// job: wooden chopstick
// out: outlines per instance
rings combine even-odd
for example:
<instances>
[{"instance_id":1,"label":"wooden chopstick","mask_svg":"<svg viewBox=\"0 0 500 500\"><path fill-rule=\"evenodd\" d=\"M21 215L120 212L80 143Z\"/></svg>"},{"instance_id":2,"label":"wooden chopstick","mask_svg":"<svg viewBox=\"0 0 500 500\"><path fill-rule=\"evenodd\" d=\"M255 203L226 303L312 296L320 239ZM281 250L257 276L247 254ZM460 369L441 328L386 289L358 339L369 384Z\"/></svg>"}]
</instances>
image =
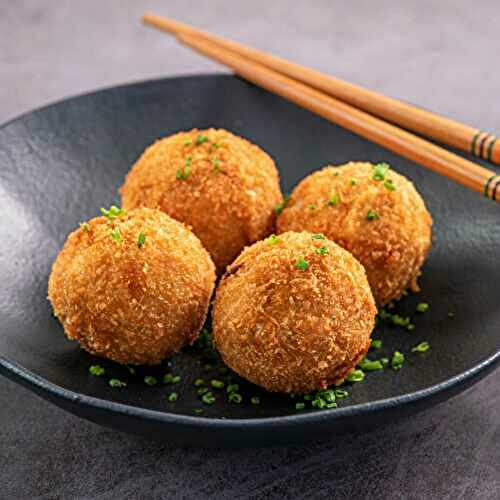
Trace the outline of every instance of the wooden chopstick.
<instances>
[{"instance_id":1,"label":"wooden chopstick","mask_svg":"<svg viewBox=\"0 0 500 500\"><path fill-rule=\"evenodd\" d=\"M357 109L350 105L329 96L319 91L259 64L246 60L240 56L205 39L186 34L178 34L178 40L195 50L223 64L245 79L310 111L357 134L455 181L496 201L500 201L500 176L491 171L382 120Z\"/></svg>"},{"instance_id":2,"label":"wooden chopstick","mask_svg":"<svg viewBox=\"0 0 500 500\"><path fill-rule=\"evenodd\" d=\"M306 84L358 108L402 127L450 146L457 148L494 163L500 164L500 139L480 130L380 94L289 61L200 30L171 19L147 13L142 17L145 23L176 35L183 34L198 36L251 60Z\"/></svg>"}]
</instances>

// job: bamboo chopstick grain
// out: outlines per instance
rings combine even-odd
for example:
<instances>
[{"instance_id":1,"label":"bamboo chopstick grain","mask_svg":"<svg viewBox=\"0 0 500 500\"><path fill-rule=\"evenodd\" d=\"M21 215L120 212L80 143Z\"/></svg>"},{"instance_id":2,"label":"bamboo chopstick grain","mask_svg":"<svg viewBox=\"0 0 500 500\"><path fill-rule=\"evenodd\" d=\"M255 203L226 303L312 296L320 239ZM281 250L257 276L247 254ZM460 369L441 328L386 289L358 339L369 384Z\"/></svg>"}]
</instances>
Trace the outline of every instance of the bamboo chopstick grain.
<instances>
[{"instance_id":1,"label":"bamboo chopstick grain","mask_svg":"<svg viewBox=\"0 0 500 500\"><path fill-rule=\"evenodd\" d=\"M500 201L500 177L494 172L450 152L423 139L321 92L261 65L244 59L239 55L209 41L190 34L177 34L178 41L232 69L236 74L253 83L323 117L328 120L432 170L496 201Z\"/></svg>"},{"instance_id":2,"label":"bamboo chopstick grain","mask_svg":"<svg viewBox=\"0 0 500 500\"><path fill-rule=\"evenodd\" d=\"M432 138L440 142L457 148L494 163L500 164L500 140L493 135L455 121L352 84L287 60L203 31L171 19L147 13L143 17L143 21L147 24L176 35L183 34L196 36L220 46L253 61L315 88L371 114L424 136Z\"/></svg>"}]
</instances>

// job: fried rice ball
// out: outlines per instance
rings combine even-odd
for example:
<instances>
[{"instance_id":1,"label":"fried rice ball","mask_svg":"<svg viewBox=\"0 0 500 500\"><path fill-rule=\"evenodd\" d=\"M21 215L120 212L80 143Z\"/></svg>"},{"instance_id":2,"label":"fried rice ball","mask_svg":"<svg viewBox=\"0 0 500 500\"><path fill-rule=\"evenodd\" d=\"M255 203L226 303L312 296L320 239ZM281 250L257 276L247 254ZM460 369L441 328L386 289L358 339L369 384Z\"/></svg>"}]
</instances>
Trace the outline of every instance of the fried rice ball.
<instances>
[{"instance_id":1,"label":"fried rice ball","mask_svg":"<svg viewBox=\"0 0 500 500\"><path fill-rule=\"evenodd\" d=\"M184 226L160 211L144 208L124 212L112 206L106 216L94 218L69 235L64 247L55 260L49 280L48 295L56 316L61 322L68 337L79 342L82 348L93 354L121 363L134 364L157 364L187 343L194 341L205 320L215 280L214 264L196 236Z\"/></svg>"},{"instance_id":2,"label":"fried rice ball","mask_svg":"<svg viewBox=\"0 0 500 500\"><path fill-rule=\"evenodd\" d=\"M363 358L369 348L376 312L374 300L363 268L352 255L322 235L305 232L285 232L278 237L274 235L245 249L228 268L217 289L213 310L213 336L215 346L228 366L244 378L270 391L286 393L306 393L340 383Z\"/></svg>"},{"instance_id":3,"label":"fried rice ball","mask_svg":"<svg viewBox=\"0 0 500 500\"><path fill-rule=\"evenodd\" d=\"M282 201L277 169L271 157L256 145L223 129L194 130L181 132L159 140L147 149L131 169L121 189L123 207L127 209L143 206L158 208L174 218L190 226L211 255L220 275L245 246L265 237L273 231L275 223L274 207Z\"/></svg>"},{"instance_id":4,"label":"fried rice ball","mask_svg":"<svg viewBox=\"0 0 500 500\"><path fill-rule=\"evenodd\" d=\"M295 188L287 205L279 217L277 224L278 232L294 230L305 230L322 233L350 252L364 267L377 304L382 306L400 298L407 290L418 291L417 279L431 246L431 232L432 220L423 200L411 182L384 163L378 164L351 162L339 167L329 166L308 176Z\"/></svg>"}]
</instances>

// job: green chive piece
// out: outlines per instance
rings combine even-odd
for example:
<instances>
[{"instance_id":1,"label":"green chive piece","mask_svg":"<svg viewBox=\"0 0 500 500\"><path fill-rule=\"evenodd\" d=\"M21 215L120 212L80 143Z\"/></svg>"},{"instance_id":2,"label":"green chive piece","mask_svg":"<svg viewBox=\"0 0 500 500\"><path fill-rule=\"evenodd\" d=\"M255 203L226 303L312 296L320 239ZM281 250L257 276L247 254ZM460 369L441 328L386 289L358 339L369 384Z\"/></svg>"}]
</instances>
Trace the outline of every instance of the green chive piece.
<instances>
[{"instance_id":1,"label":"green chive piece","mask_svg":"<svg viewBox=\"0 0 500 500\"><path fill-rule=\"evenodd\" d=\"M117 228L115 228L115 229L111 231L111 237L114 241L119 242L123 241L122 240L121 234L119 229Z\"/></svg>"},{"instance_id":2,"label":"green chive piece","mask_svg":"<svg viewBox=\"0 0 500 500\"><path fill-rule=\"evenodd\" d=\"M191 139L186 139L184 143L184 146L188 146L193 144L191 143L193 143Z\"/></svg>"},{"instance_id":3,"label":"green chive piece","mask_svg":"<svg viewBox=\"0 0 500 500\"><path fill-rule=\"evenodd\" d=\"M423 353L427 352L430 348L430 346L429 342L425 341L419 344L411 349L412 352L416 352Z\"/></svg>"},{"instance_id":4,"label":"green chive piece","mask_svg":"<svg viewBox=\"0 0 500 500\"><path fill-rule=\"evenodd\" d=\"M198 135L195 141L196 146L202 145L204 143L209 141L209 138L206 136L199 134L201 135Z\"/></svg>"},{"instance_id":5,"label":"green chive piece","mask_svg":"<svg viewBox=\"0 0 500 500\"><path fill-rule=\"evenodd\" d=\"M197 394L200 395L202 395L210 391L209 390L207 387L201 387L197 390Z\"/></svg>"},{"instance_id":6,"label":"green chive piece","mask_svg":"<svg viewBox=\"0 0 500 500\"><path fill-rule=\"evenodd\" d=\"M424 302L417 304L416 309L416 311L420 313L424 313L428 311L429 307L430 307L428 303L422 303Z\"/></svg>"},{"instance_id":7,"label":"green chive piece","mask_svg":"<svg viewBox=\"0 0 500 500\"><path fill-rule=\"evenodd\" d=\"M313 395L311 394L307 394L303 396L303 399L307 401L309 401L313 399Z\"/></svg>"},{"instance_id":8,"label":"green chive piece","mask_svg":"<svg viewBox=\"0 0 500 500\"><path fill-rule=\"evenodd\" d=\"M358 368L362 370L364 371L362 372L369 372L381 370L383 369L383 367L382 363L378 360L371 361L367 359L365 359L360 363L358 364Z\"/></svg>"},{"instance_id":9,"label":"green chive piece","mask_svg":"<svg viewBox=\"0 0 500 500\"><path fill-rule=\"evenodd\" d=\"M315 252L316 254L321 255L325 255L329 253L329 251L327 247L323 246L321 247L316 249Z\"/></svg>"},{"instance_id":10,"label":"green chive piece","mask_svg":"<svg viewBox=\"0 0 500 500\"><path fill-rule=\"evenodd\" d=\"M211 392L207 392L202 395L201 399L204 404L210 405L214 403L215 403L216 400L214 396Z\"/></svg>"},{"instance_id":11,"label":"green chive piece","mask_svg":"<svg viewBox=\"0 0 500 500\"><path fill-rule=\"evenodd\" d=\"M400 352L399 351L395 351L391 360L391 366L393 370L397 370L401 369L403 365L405 360L405 356Z\"/></svg>"},{"instance_id":12,"label":"green chive piece","mask_svg":"<svg viewBox=\"0 0 500 500\"><path fill-rule=\"evenodd\" d=\"M166 384L175 384L180 382L181 378L181 377L177 375L175 377L172 373L168 373L163 376L163 382Z\"/></svg>"},{"instance_id":13,"label":"green chive piece","mask_svg":"<svg viewBox=\"0 0 500 500\"><path fill-rule=\"evenodd\" d=\"M194 411L193 412L196 414L200 414L204 412L204 409L202 408L196 408L192 410Z\"/></svg>"},{"instance_id":14,"label":"green chive piece","mask_svg":"<svg viewBox=\"0 0 500 500\"><path fill-rule=\"evenodd\" d=\"M416 329L416 325L412 323L411 323L407 325L406 328L409 331L414 331Z\"/></svg>"},{"instance_id":15,"label":"green chive piece","mask_svg":"<svg viewBox=\"0 0 500 500\"><path fill-rule=\"evenodd\" d=\"M229 384L226 389L226 390L228 393L237 392L239 389L239 385L237 384Z\"/></svg>"},{"instance_id":16,"label":"green chive piece","mask_svg":"<svg viewBox=\"0 0 500 500\"><path fill-rule=\"evenodd\" d=\"M350 179L350 184L353 186L357 185L357 180L353 178Z\"/></svg>"},{"instance_id":17,"label":"green chive piece","mask_svg":"<svg viewBox=\"0 0 500 500\"><path fill-rule=\"evenodd\" d=\"M375 211L371 209L367 212L366 218L368 219L366 220L372 221L380 218L376 211Z\"/></svg>"},{"instance_id":18,"label":"green chive piece","mask_svg":"<svg viewBox=\"0 0 500 500\"><path fill-rule=\"evenodd\" d=\"M205 385L205 381L204 380L199 378L195 380L194 385L196 387L200 387Z\"/></svg>"},{"instance_id":19,"label":"green chive piece","mask_svg":"<svg viewBox=\"0 0 500 500\"><path fill-rule=\"evenodd\" d=\"M387 179L384 183L384 187L389 190L392 191L396 190L396 186L394 185L392 180L391 179Z\"/></svg>"},{"instance_id":20,"label":"green chive piece","mask_svg":"<svg viewBox=\"0 0 500 500\"><path fill-rule=\"evenodd\" d=\"M380 361L384 367L388 365L389 363L389 359L386 357L382 357L381 359L380 357Z\"/></svg>"},{"instance_id":21,"label":"green chive piece","mask_svg":"<svg viewBox=\"0 0 500 500\"><path fill-rule=\"evenodd\" d=\"M253 396L252 398L251 396L250 402L251 400L251 404L255 405L259 405L260 403L260 398L257 396Z\"/></svg>"},{"instance_id":22,"label":"green chive piece","mask_svg":"<svg viewBox=\"0 0 500 500\"><path fill-rule=\"evenodd\" d=\"M310 204L309 207L309 209L314 210L318 207L317 206L316 204Z\"/></svg>"},{"instance_id":23,"label":"green chive piece","mask_svg":"<svg viewBox=\"0 0 500 500\"><path fill-rule=\"evenodd\" d=\"M146 239L146 235L142 232L140 232L138 238L137 244L139 248L142 248L144 246Z\"/></svg>"},{"instance_id":24,"label":"green chive piece","mask_svg":"<svg viewBox=\"0 0 500 500\"><path fill-rule=\"evenodd\" d=\"M297 260L296 264L296 268L303 271L307 270L309 266L309 263L303 258L305 257L301 257Z\"/></svg>"},{"instance_id":25,"label":"green chive piece","mask_svg":"<svg viewBox=\"0 0 500 500\"><path fill-rule=\"evenodd\" d=\"M91 365L89 368L89 372L91 375L99 377L105 374L105 369L100 365Z\"/></svg>"},{"instance_id":26,"label":"green chive piece","mask_svg":"<svg viewBox=\"0 0 500 500\"><path fill-rule=\"evenodd\" d=\"M126 211L114 205L113 205L108 209L110 210L107 210L101 207L100 210L101 214L108 218L112 219L117 217L120 216L126 215Z\"/></svg>"},{"instance_id":27,"label":"green chive piece","mask_svg":"<svg viewBox=\"0 0 500 500\"><path fill-rule=\"evenodd\" d=\"M130 374L135 375L136 373L135 368L131 366L127 366L128 370L129 370Z\"/></svg>"},{"instance_id":28,"label":"green chive piece","mask_svg":"<svg viewBox=\"0 0 500 500\"><path fill-rule=\"evenodd\" d=\"M303 402L297 402L295 405L295 409L299 411L301 411L305 409L306 408L306 404Z\"/></svg>"},{"instance_id":29,"label":"green chive piece","mask_svg":"<svg viewBox=\"0 0 500 500\"><path fill-rule=\"evenodd\" d=\"M340 175L340 173L338 172L334 172L333 175L334 176L336 177Z\"/></svg>"},{"instance_id":30,"label":"green chive piece","mask_svg":"<svg viewBox=\"0 0 500 500\"><path fill-rule=\"evenodd\" d=\"M286 207L290 198L290 196L289 195L285 195L282 202L276 205L275 207L275 211L276 215L280 215L285 207Z\"/></svg>"},{"instance_id":31,"label":"green chive piece","mask_svg":"<svg viewBox=\"0 0 500 500\"><path fill-rule=\"evenodd\" d=\"M211 147L215 149L218 149L221 145L218 143L212 143Z\"/></svg>"},{"instance_id":32,"label":"green chive piece","mask_svg":"<svg viewBox=\"0 0 500 500\"><path fill-rule=\"evenodd\" d=\"M373 339L371 343L371 348L374 349L380 349L382 346L382 340L376 339L378 340Z\"/></svg>"},{"instance_id":33,"label":"green chive piece","mask_svg":"<svg viewBox=\"0 0 500 500\"><path fill-rule=\"evenodd\" d=\"M335 194L329 199L328 204L330 206L335 206L340 202L340 198L338 194Z\"/></svg>"},{"instance_id":34,"label":"green chive piece","mask_svg":"<svg viewBox=\"0 0 500 500\"><path fill-rule=\"evenodd\" d=\"M82 222L84 223L80 223L80 228L85 232L89 232L90 228L89 224L86 222Z\"/></svg>"},{"instance_id":35,"label":"green chive piece","mask_svg":"<svg viewBox=\"0 0 500 500\"><path fill-rule=\"evenodd\" d=\"M178 394L175 392L173 392L169 394L167 398L169 402L176 402L178 398Z\"/></svg>"},{"instance_id":36,"label":"green chive piece","mask_svg":"<svg viewBox=\"0 0 500 500\"><path fill-rule=\"evenodd\" d=\"M145 376L144 379L144 383L147 385L152 386L157 384L157 379L153 376Z\"/></svg>"},{"instance_id":37,"label":"green chive piece","mask_svg":"<svg viewBox=\"0 0 500 500\"><path fill-rule=\"evenodd\" d=\"M375 165L374 164L373 174L372 178L377 181L381 181L385 179L385 176L390 168L390 166L386 163L379 163Z\"/></svg>"},{"instance_id":38,"label":"green chive piece","mask_svg":"<svg viewBox=\"0 0 500 500\"><path fill-rule=\"evenodd\" d=\"M363 371L358 369L355 369L351 371L347 377L346 381L353 383L361 382L365 377L365 375Z\"/></svg>"},{"instance_id":39,"label":"green chive piece","mask_svg":"<svg viewBox=\"0 0 500 500\"><path fill-rule=\"evenodd\" d=\"M212 379L211 382L211 386L214 388L219 389L223 389L225 386L224 382L221 381L216 379Z\"/></svg>"},{"instance_id":40,"label":"green chive piece","mask_svg":"<svg viewBox=\"0 0 500 500\"><path fill-rule=\"evenodd\" d=\"M228 395L228 400L231 402L238 404L242 402L243 398L240 393L234 392L230 392Z\"/></svg>"},{"instance_id":41,"label":"green chive piece","mask_svg":"<svg viewBox=\"0 0 500 500\"><path fill-rule=\"evenodd\" d=\"M337 399L342 399L348 397L349 395L348 391L340 389L335 389L334 392Z\"/></svg>"},{"instance_id":42,"label":"green chive piece","mask_svg":"<svg viewBox=\"0 0 500 500\"><path fill-rule=\"evenodd\" d=\"M276 244L280 241L279 237L274 234L272 234L266 239L267 244L271 245L275 245Z\"/></svg>"},{"instance_id":43,"label":"green chive piece","mask_svg":"<svg viewBox=\"0 0 500 500\"><path fill-rule=\"evenodd\" d=\"M121 388L126 387L127 384L119 379L113 378L108 381L109 385L114 388Z\"/></svg>"},{"instance_id":44,"label":"green chive piece","mask_svg":"<svg viewBox=\"0 0 500 500\"><path fill-rule=\"evenodd\" d=\"M316 233L311 235L311 238L315 240L324 240L326 239L324 235L322 234Z\"/></svg>"}]
</instances>

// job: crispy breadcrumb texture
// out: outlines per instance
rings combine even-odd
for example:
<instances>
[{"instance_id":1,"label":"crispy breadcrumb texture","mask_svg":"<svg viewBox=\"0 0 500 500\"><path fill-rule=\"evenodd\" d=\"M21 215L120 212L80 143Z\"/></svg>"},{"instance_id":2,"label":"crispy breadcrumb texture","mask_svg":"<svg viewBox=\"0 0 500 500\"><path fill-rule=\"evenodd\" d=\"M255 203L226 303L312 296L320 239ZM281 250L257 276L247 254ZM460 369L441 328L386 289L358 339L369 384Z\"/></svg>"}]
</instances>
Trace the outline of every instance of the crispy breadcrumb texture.
<instances>
[{"instance_id":1,"label":"crispy breadcrumb texture","mask_svg":"<svg viewBox=\"0 0 500 500\"><path fill-rule=\"evenodd\" d=\"M129 172L121 189L122 205L127 209L143 206L160 209L172 217L190 226L212 256L219 274L223 273L226 267L240 253L244 246L263 238L274 230L275 220L274 207L282 201L278 172L272 158L258 146L225 130L212 128L205 130L194 129L187 132L181 132L159 140L149 147L138 160Z\"/></svg>"},{"instance_id":2,"label":"crispy breadcrumb texture","mask_svg":"<svg viewBox=\"0 0 500 500\"><path fill-rule=\"evenodd\" d=\"M306 230L314 232L321 232L354 255L364 267L377 304L382 306L400 298L408 289L418 291L417 279L431 247L431 236L432 220L423 200L411 182L391 169L379 173L376 166L369 163L352 162L338 167L329 166L304 178L293 192L287 205L277 220L278 233L293 230Z\"/></svg>"},{"instance_id":3,"label":"crispy breadcrumb texture","mask_svg":"<svg viewBox=\"0 0 500 500\"><path fill-rule=\"evenodd\" d=\"M93 354L122 363L139 364L158 364L165 358L196 338L205 320L215 280L215 268L208 253L194 234L182 224L158 210L141 208L113 217L97 217L83 224L70 235L54 263L49 280L48 295L56 315L61 322L68 337L79 342L82 348Z\"/></svg>"},{"instance_id":4,"label":"crispy breadcrumb texture","mask_svg":"<svg viewBox=\"0 0 500 500\"><path fill-rule=\"evenodd\" d=\"M229 268L217 288L213 311L213 329L215 345L227 365L242 376L270 391L288 393L306 393L340 383L365 355L370 345L370 337L374 326L376 311L374 300L363 268L353 256L331 241L308 232L286 232L277 238L272 236L245 249Z\"/></svg>"}]
</instances>

